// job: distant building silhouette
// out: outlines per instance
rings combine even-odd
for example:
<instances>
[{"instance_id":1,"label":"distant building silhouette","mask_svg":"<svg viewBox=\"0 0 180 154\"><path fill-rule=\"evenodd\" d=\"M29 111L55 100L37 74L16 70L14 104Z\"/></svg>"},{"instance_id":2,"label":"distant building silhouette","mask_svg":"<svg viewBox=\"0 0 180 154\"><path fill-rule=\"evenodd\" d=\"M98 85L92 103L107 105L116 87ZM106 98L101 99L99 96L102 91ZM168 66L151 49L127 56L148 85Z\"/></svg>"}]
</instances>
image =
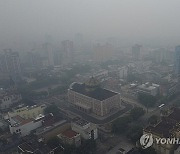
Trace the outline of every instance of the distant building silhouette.
<instances>
[{"instance_id":1,"label":"distant building silhouette","mask_svg":"<svg viewBox=\"0 0 180 154\"><path fill-rule=\"evenodd\" d=\"M73 62L74 52L74 48L73 41L68 40L64 40L63 42L62 40L62 53L63 59L62 63L65 65L69 64Z\"/></svg>"},{"instance_id":2,"label":"distant building silhouette","mask_svg":"<svg viewBox=\"0 0 180 154\"><path fill-rule=\"evenodd\" d=\"M103 45L102 45L99 43L97 43L94 47L93 51L94 49L94 61L99 62L104 62L111 59L113 54L113 48L111 44L107 43Z\"/></svg>"},{"instance_id":3,"label":"distant building silhouette","mask_svg":"<svg viewBox=\"0 0 180 154\"><path fill-rule=\"evenodd\" d=\"M52 45L49 43L44 43L42 47L43 48L44 56L44 61L45 59L44 63L45 61L44 66L54 66L54 54Z\"/></svg>"},{"instance_id":4,"label":"distant building silhouette","mask_svg":"<svg viewBox=\"0 0 180 154\"><path fill-rule=\"evenodd\" d=\"M0 54L0 70L1 78L5 78L10 76L15 80L17 80L20 76L21 78L21 72L20 59L19 54L18 52L14 52L10 49L4 49L4 52Z\"/></svg>"},{"instance_id":5,"label":"distant building silhouette","mask_svg":"<svg viewBox=\"0 0 180 154\"><path fill-rule=\"evenodd\" d=\"M175 51L175 56L174 67L175 73L178 77L180 74L180 46L176 46Z\"/></svg>"},{"instance_id":6,"label":"distant building silhouette","mask_svg":"<svg viewBox=\"0 0 180 154\"><path fill-rule=\"evenodd\" d=\"M137 44L136 43L133 47L132 45L132 58L135 60L139 60L140 58L140 51L142 46Z\"/></svg>"}]
</instances>

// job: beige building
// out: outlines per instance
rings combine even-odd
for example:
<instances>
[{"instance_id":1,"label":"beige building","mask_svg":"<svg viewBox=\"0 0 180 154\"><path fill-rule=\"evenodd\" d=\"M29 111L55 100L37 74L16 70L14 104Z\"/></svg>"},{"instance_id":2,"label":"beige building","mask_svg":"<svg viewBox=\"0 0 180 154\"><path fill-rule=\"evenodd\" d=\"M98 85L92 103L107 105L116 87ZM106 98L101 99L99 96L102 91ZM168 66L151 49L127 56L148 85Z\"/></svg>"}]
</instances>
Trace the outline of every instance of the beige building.
<instances>
[{"instance_id":1,"label":"beige building","mask_svg":"<svg viewBox=\"0 0 180 154\"><path fill-rule=\"evenodd\" d=\"M79 147L81 144L81 138L80 134L74 131L69 129L70 130L65 130L65 131L58 135L57 136L61 139L63 143L71 145L76 145L74 146Z\"/></svg>"},{"instance_id":2,"label":"beige building","mask_svg":"<svg viewBox=\"0 0 180 154\"><path fill-rule=\"evenodd\" d=\"M150 125L145 128L143 132L145 134L152 134L154 141L155 141L155 138L167 138L165 139L172 138L180 138L180 115L179 117L180 109L178 108L172 108L174 109L169 109L163 112L163 115L161 119L158 123L154 125ZM153 148L155 149L158 154L174 154L174 152L177 148L180 145L172 144L158 144L155 142L153 144Z\"/></svg>"},{"instance_id":3,"label":"beige building","mask_svg":"<svg viewBox=\"0 0 180 154\"><path fill-rule=\"evenodd\" d=\"M35 118L41 114L44 114L44 110L46 107L46 105L44 104L40 105L26 106L23 104L21 105L17 106L19 107L14 108L12 112L8 112L8 116L10 120L11 117L18 116L19 116L25 119L34 118Z\"/></svg>"},{"instance_id":4,"label":"beige building","mask_svg":"<svg viewBox=\"0 0 180 154\"><path fill-rule=\"evenodd\" d=\"M121 108L121 103L120 94L116 92L111 91L103 88L101 88L100 84L96 78L92 77L85 83L73 83L68 90L68 101L76 108L82 111L87 113L91 113L91 112L99 116L105 116L118 109Z\"/></svg>"},{"instance_id":5,"label":"beige building","mask_svg":"<svg viewBox=\"0 0 180 154\"><path fill-rule=\"evenodd\" d=\"M83 119L79 119L79 120L72 122L71 125L72 130L79 133L83 139L88 140L88 139L92 139L96 140L98 137L97 127L96 125L89 122Z\"/></svg>"}]
</instances>

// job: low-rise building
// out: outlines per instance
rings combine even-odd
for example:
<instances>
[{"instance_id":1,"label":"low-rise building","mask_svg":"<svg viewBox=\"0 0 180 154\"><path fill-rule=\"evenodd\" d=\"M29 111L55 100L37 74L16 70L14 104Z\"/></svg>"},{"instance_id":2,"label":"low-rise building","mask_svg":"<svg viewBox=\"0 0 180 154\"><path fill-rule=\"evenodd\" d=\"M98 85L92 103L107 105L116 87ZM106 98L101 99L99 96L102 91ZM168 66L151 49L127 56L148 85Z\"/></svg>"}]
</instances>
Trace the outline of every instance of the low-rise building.
<instances>
[{"instance_id":1,"label":"low-rise building","mask_svg":"<svg viewBox=\"0 0 180 154\"><path fill-rule=\"evenodd\" d=\"M27 140L29 141L25 140L27 141L22 143L17 147L17 154L54 154L56 153L61 154L65 153L63 152L64 148L61 145L52 147L51 148L47 145L46 144L42 145L44 144L38 144L40 143L35 140L29 140L31 141Z\"/></svg>"},{"instance_id":2,"label":"low-rise building","mask_svg":"<svg viewBox=\"0 0 180 154\"><path fill-rule=\"evenodd\" d=\"M138 87L138 92L140 93L144 93L149 95L156 96L159 94L159 90L160 86L157 84L146 82L148 83L143 84L139 86Z\"/></svg>"},{"instance_id":3,"label":"low-rise building","mask_svg":"<svg viewBox=\"0 0 180 154\"><path fill-rule=\"evenodd\" d=\"M96 125L89 122L83 119L80 119L76 121L71 123L71 126L72 130L79 133L83 139L88 140L88 139L92 139L96 140L98 138L97 127Z\"/></svg>"},{"instance_id":4,"label":"low-rise building","mask_svg":"<svg viewBox=\"0 0 180 154\"><path fill-rule=\"evenodd\" d=\"M8 117L10 118L15 116L19 116L25 119L34 118L35 118L41 114L43 115L44 114L44 110L46 107L46 105L44 104L40 105L26 106L23 104L22 104L17 107L12 109L12 112L8 112Z\"/></svg>"},{"instance_id":5,"label":"low-rise building","mask_svg":"<svg viewBox=\"0 0 180 154\"><path fill-rule=\"evenodd\" d=\"M62 132L64 132L66 130L71 129L71 127L70 123L69 123L65 120L61 120L61 121L54 123L48 126L46 125L35 130L34 134L40 142L41 141L42 141L46 143L50 138L51 140L51 138L56 136Z\"/></svg>"},{"instance_id":6,"label":"low-rise building","mask_svg":"<svg viewBox=\"0 0 180 154\"><path fill-rule=\"evenodd\" d=\"M163 96L171 97L172 96L178 92L178 85L179 87L178 81L170 80L171 81L163 80L162 78L160 85L160 91Z\"/></svg>"},{"instance_id":7,"label":"low-rise building","mask_svg":"<svg viewBox=\"0 0 180 154\"><path fill-rule=\"evenodd\" d=\"M179 122L180 124L180 115L179 117L180 109L178 108L171 108L173 109L169 109L162 112L163 113L162 116L161 121L157 122L157 124L147 126L143 131L143 134L152 134L154 141L155 141L155 138L166 138L164 139L172 138L176 138L176 139L180 138L180 132L179 134L180 127ZM153 148L155 149L158 154L172 154L176 150L177 144L158 144L155 142L153 144Z\"/></svg>"},{"instance_id":8,"label":"low-rise building","mask_svg":"<svg viewBox=\"0 0 180 154\"><path fill-rule=\"evenodd\" d=\"M9 127L11 134L19 134L21 136L25 136L30 134L32 130L38 129L37 128L42 126L42 121L44 117L44 116L37 117L36 119L28 118L30 119L25 119L21 117L18 115L10 118L10 123Z\"/></svg>"},{"instance_id":9,"label":"low-rise building","mask_svg":"<svg viewBox=\"0 0 180 154\"><path fill-rule=\"evenodd\" d=\"M74 131L69 129L70 130L65 130L65 131L58 135L57 136L61 139L64 144L75 145L77 147L79 147L81 144L81 138L80 134Z\"/></svg>"}]
</instances>

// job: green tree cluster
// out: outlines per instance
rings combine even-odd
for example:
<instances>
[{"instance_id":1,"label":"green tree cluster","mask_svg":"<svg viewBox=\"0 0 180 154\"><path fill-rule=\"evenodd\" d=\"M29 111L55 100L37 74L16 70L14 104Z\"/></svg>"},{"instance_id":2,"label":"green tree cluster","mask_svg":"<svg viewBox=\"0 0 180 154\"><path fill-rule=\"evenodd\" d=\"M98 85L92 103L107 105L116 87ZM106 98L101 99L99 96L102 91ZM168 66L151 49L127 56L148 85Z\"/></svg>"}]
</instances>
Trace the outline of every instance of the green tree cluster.
<instances>
[{"instance_id":1,"label":"green tree cluster","mask_svg":"<svg viewBox=\"0 0 180 154\"><path fill-rule=\"evenodd\" d=\"M112 131L117 134L122 134L126 133L128 138L130 138L134 143L139 139L142 134L142 126L136 125L131 125L132 122L137 121L140 117L144 115L145 111L141 108L139 107L135 107L135 108L131 110L129 115L127 116L121 117L115 120L112 125Z\"/></svg>"},{"instance_id":2,"label":"green tree cluster","mask_svg":"<svg viewBox=\"0 0 180 154\"><path fill-rule=\"evenodd\" d=\"M152 107L156 104L157 100L157 98L151 95L150 95L143 93L138 93L138 99L140 102L142 104L147 107Z\"/></svg>"}]
</instances>

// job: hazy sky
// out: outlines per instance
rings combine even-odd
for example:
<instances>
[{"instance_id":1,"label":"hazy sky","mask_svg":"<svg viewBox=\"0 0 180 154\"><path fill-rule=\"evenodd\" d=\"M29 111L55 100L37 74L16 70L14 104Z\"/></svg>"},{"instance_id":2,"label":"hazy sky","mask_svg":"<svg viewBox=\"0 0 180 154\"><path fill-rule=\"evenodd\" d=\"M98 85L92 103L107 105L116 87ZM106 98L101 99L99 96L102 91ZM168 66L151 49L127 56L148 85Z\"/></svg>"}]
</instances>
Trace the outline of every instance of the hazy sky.
<instances>
[{"instance_id":1,"label":"hazy sky","mask_svg":"<svg viewBox=\"0 0 180 154\"><path fill-rule=\"evenodd\" d=\"M150 39L158 40L164 43L176 44L180 44L180 0L0 0L0 49L3 47L21 46L30 42L37 42L42 41L45 37L45 35L51 35L56 41L64 39L72 38L74 34L79 32L90 38L97 39L111 37L116 37L134 40L134 42L139 41L143 42L143 40Z\"/></svg>"}]
</instances>

